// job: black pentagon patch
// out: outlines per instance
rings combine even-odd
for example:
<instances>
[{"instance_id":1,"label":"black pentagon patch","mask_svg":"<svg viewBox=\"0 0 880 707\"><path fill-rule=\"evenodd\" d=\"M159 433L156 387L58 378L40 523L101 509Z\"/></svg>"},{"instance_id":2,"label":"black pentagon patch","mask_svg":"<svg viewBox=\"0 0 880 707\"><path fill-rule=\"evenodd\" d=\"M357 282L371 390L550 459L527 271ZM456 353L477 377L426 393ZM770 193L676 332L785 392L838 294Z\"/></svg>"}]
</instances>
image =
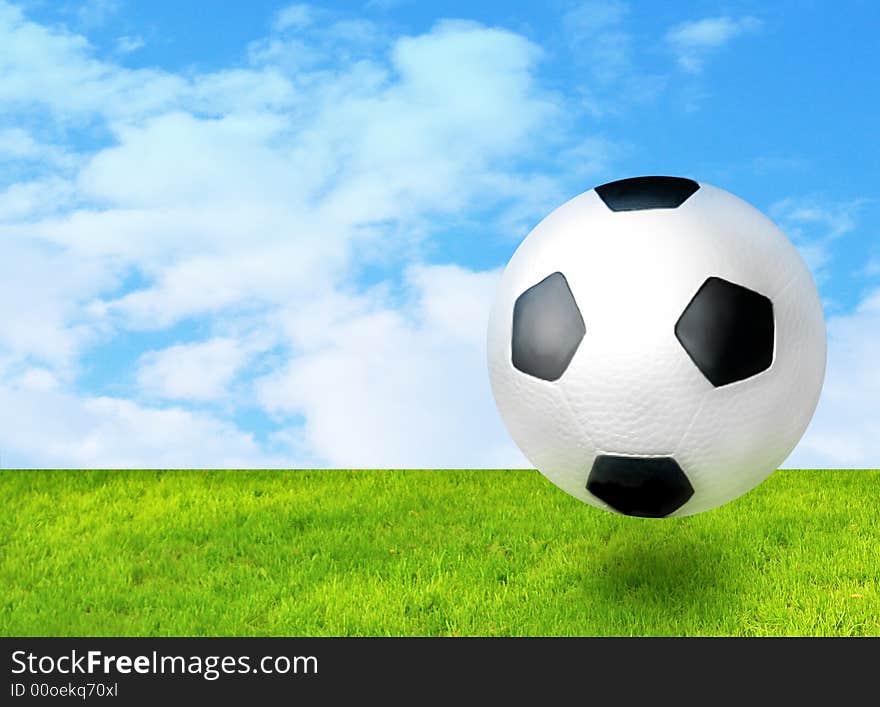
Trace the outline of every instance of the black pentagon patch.
<instances>
[{"instance_id":1,"label":"black pentagon patch","mask_svg":"<svg viewBox=\"0 0 880 707\"><path fill-rule=\"evenodd\" d=\"M774 315L771 300L752 290L717 277L710 277L702 285L684 311L675 326L675 335L698 368L714 386L719 387L754 376L770 367L774 357Z\"/></svg>"},{"instance_id":2,"label":"black pentagon patch","mask_svg":"<svg viewBox=\"0 0 880 707\"><path fill-rule=\"evenodd\" d=\"M515 302L513 313L512 346L512 365L523 373L548 381L553 381L559 378L568 366L586 332L584 321L564 276L557 271L522 293Z\"/></svg>"},{"instance_id":3,"label":"black pentagon patch","mask_svg":"<svg viewBox=\"0 0 880 707\"><path fill-rule=\"evenodd\" d=\"M596 187L595 190L604 203L614 212L653 209L666 209L677 208L699 189L699 183L685 178L666 176L644 176L615 181Z\"/></svg>"},{"instance_id":4,"label":"black pentagon patch","mask_svg":"<svg viewBox=\"0 0 880 707\"><path fill-rule=\"evenodd\" d=\"M676 461L671 457L633 457L610 455L599 455L594 462L587 481L587 490L619 512L631 516L658 518L666 516L680 508L694 493L693 487Z\"/></svg>"}]
</instances>

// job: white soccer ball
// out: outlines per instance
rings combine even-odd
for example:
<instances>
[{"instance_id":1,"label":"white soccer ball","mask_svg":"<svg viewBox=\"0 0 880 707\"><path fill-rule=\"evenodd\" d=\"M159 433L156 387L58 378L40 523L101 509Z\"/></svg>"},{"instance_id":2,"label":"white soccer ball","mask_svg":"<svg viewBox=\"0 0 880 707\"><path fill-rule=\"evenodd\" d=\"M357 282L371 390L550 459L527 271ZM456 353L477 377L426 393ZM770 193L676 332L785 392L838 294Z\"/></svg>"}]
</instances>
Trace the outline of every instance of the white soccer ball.
<instances>
[{"instance_id":1,"label":"white soccer ball","mask_svg":"<svg viewBox=\"0 0 880 707\"><path fill-rule=\"evenodd\" d=\"M792 451L812 417L825 376L826 338L822 306L812 276L794 246L768 218L747 203L720 188L677 177L639 177L605 184L571 199L540 222L519 246L503 273L488 325L488 363L492 390L506 427L527 458L554 484L588 504L625 514L646 517L685 516L716 507L745 493L770 475Z\"/></svg>"}]
</instances>

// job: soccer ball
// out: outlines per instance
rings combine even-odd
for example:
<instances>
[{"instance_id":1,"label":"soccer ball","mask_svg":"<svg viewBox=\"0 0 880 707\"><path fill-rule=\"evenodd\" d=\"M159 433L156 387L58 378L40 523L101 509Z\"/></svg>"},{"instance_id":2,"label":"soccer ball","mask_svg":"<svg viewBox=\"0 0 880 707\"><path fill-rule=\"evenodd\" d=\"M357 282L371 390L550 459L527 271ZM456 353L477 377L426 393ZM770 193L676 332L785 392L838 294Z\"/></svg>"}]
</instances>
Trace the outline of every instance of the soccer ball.
<instances>
[{"instance_id":1,"label":"soccer ball","mask_svg":"<svg viewBox=\"0 0 880 707\"><path fill-rule=\"evenodd\" d=\"M826 341L822 306L810 272L790 241L768 218L747 203L724 190L685 178L656 176L625 179L599 186L570 200L541 221L519 246L503 273L489 321L488 360L491 387L505 425L527 458L553 483L586 503L623 514L646 517L685 516L724 504L758 485L784 461L805 431L817 404L824 377Z\"/></svg>"}]
</instances>

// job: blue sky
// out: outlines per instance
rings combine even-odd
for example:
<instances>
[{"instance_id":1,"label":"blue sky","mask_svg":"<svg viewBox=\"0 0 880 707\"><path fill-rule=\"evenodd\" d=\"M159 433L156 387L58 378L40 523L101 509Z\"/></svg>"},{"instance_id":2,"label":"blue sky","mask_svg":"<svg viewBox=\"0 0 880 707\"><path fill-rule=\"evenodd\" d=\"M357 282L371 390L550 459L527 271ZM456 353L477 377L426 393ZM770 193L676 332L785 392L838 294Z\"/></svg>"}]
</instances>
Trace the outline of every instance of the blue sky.
<instances>
[{"instance_id":1,"label":"blue sky","mask_svg":"<svg viewBox=\"0 0 880 707\"><path fill-rule=\"evenodd\" d=\"M0 258L6 292L0 315L0 453L3 466L505 466L525 463L501 426L489 393L484 360L485 319L499 271L528 230L553 207L596 184L635 174L680 174L725 187L768 213L792 238L812 268L825 303L829 330L829 364L825 392L813 424L788 465L875 466L880 455L880 372L874 362L880 346L880 224L876 8L869 2L698 2L425 3L385 1L328 4L135 2L111 0L76 3L0 1Z\"/></svg>"}]
</instances>

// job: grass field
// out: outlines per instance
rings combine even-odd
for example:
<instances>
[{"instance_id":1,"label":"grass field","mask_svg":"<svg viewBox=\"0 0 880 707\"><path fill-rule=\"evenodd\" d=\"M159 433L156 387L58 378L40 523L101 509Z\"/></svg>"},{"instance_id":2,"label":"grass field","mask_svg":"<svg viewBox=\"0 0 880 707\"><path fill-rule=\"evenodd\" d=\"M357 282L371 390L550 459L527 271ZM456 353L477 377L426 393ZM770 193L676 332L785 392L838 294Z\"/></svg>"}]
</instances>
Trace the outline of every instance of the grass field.
<instances>
[{"instance_id":1,"label":"grass field","mask_svg":"<svg viewBox=\"0 0 880 707\"><path fill-rule=\"evenodd\" d=\"M880 471L782 471L733 504L690 518L655 520L622 517L597 510L568 497L534 471L5 471L0 472L0 635L880 635Z\"/></svg>"}]
</instances>

